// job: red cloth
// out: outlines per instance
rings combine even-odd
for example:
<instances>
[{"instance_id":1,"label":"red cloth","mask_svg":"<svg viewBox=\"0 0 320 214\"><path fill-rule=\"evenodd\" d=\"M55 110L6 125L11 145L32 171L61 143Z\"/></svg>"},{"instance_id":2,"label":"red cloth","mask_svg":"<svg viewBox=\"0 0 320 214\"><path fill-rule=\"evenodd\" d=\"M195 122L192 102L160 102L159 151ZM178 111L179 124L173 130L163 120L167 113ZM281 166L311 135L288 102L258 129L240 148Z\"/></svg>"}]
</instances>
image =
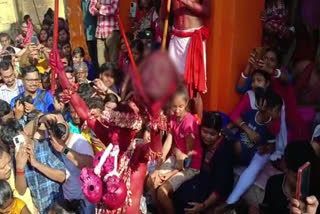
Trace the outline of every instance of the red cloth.
<instances>
[{"instance_id":1,"label":"red cloth","mask_svg":"<svg viewBox=\"0 0 320 214\"><path fill-rule=\"evenodd\" d=\"M33 32L33 26L31 22L29 20L27 26L27 31L25 41L24 39L24 44L25 48L32 40Z\"/></svg>"},{"instance_id":2,"label":"red cloth","mask_svg":"<svg viewBox=\"0 0 320 214\"><path fill-rule=\"evenodd\" d=\"M203 41L208 39L210 33L208 27L202 27L202 28L193 32L189 32L173 31L173 34L178 37L184 38L187 37L191 37L191 39L187 55L185 67L185 72L184 76L186 85L189 91L190 97L193 98L194 96L194 91L205 93L207 91L206 84L205 64L203 59L205 55L203 47Z\"/></svg>"}]
</instances>

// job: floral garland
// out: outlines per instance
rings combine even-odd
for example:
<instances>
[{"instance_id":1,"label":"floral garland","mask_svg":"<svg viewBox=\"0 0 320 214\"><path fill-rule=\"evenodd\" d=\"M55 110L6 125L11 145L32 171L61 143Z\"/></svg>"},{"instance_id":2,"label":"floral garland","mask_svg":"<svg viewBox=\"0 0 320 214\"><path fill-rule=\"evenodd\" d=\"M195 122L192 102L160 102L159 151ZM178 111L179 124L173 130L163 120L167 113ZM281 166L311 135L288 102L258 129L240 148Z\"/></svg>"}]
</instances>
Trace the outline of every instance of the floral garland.
<instances>
[{"instance_id":1,"label":"floral garland","mask_svg":"<svg viewBox=\"0 0 320 214\"><path fill-rule=\"evenodd\" d=\"M110 110L106 111L104 111L101 118L102 122L105 123L122 128L132 129L133 130L137 130L137 131L142 129L142 126L143 122L140 117L132 113L126 113Z\"/></svg>"},{"instance_id":2,"label":"floral garland","mask_svg":"<svg viewBox=\"0 0 320 214\"><path fill-rule=\"evenodd\" d=\"M131 182L131 168L129 167L129 163L134 153L136 146L136 142L134 141L132 141L126 152L123 154L120 160L119 169L120 170L119 174L122 178L126 185L127 189L127 195L124 207L116 210L116 214L120 214L125 212L125 207L131 206L132 204L132 200L131 196L132 194L130 186Z\"/></svg>"}]
</instances>

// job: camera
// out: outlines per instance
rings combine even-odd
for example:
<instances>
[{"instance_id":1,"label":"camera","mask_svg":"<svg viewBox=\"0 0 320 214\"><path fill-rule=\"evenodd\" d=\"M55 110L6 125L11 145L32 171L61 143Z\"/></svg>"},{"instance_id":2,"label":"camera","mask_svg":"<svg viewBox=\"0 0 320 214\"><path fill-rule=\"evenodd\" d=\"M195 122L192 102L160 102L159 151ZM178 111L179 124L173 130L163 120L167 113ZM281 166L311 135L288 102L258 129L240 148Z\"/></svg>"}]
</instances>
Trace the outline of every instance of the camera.
<instances>
[{"instance_id":1,"label":"camera","mask_svg":"<svg viewBox=\"0 0 320 214\"><path fill-rule=\"evenodd\" d=\"M29 96L25 96L19 97L16 101L17 104L18 99L24 106L25 102L26 102L30 104L33 104L33 100L32 96L28 95Z\"/></svg>"},{"instance_id":2,"label":"camera","mask_svg":"<svg viewBox=\"0 0 320 214\"><path fill-rule=\"evenodd\" d=\"M67 126L65 124L61 123L55 123L55 124L50 127L52 128L50 128L54 136L59 139L62 139L63 136L67 134Z\"/></svg>"}]
</instances>

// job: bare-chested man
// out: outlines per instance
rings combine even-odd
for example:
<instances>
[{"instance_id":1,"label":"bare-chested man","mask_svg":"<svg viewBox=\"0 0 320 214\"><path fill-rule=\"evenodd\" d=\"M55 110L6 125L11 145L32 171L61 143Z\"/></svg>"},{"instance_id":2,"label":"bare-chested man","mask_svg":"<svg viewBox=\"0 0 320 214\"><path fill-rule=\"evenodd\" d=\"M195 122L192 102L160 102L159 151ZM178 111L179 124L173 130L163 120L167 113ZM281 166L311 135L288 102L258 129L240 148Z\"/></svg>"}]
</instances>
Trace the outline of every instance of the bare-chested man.
<instances>
[{"instance_id":1,"label":"bare-chested man","mask_svg":"<svg viewBox=\"0 0 320 214\"><path fill-rule=\"evenodd\" d=\"M209 31L207 27L205 27L205 22L209 19L211 8L211 2L214 0L172 0L172 8L174 15L174 23L169 48L169 55L175 64L179 73L185 77L185 82L190 94L191 98L195 98L195 111L201 118L202 114L202 102L201 97L197 92L205 93L207 91L206 82L206 46L205 41L209 35ZM166 16L167 0L162 0L161 17L163 18Z\"/></svg>"}]
</instances>

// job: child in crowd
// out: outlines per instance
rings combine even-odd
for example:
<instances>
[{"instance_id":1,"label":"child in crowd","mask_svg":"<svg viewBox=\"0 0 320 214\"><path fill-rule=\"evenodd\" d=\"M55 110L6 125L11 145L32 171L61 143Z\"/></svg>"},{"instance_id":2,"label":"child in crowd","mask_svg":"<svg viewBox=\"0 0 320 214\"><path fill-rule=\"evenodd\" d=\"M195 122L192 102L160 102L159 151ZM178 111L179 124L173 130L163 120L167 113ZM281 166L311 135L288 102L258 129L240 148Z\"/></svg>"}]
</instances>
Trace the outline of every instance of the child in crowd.
<instances>
[{"instance_id":1,"label":"child in crowd","mask_svg":"<svg viewBox=\"0 0 320 214\"><path fill-rule=\"evenodd\" d=\"M174 213L174 209L173 204L170 198L172 193L176 191L180 186L183 183L198 174L200 170L202 157L202 149L199 136L199 128L196 119L192 114L188 112L189 97L188 92L183 86L176 91L173 99L172 110L173 114L170 120L170 129L162 151L162 156L158 164L158 168L155 172L151 174L148 180L148 185L152 192L153 201L157 203L159 209L163 208L164 213Z\"/></svg>"},{"instance_id":2,"label":"child in crowd","mask_svg":"<svg viewBox=\"0 0 320 214\"><path fill-rule=\"evenodd\" d=\"M71 52L71 45L70 41L66 41L64 42L60 42L59 44L61 48L61 52L60 53L68 58L68 60L72 61L70 60L72 59Z\"/></svg>"},{"instance_id":3,"label":"child in crowd","mask_svg":"<svg viewBox=\"0 0 320 214\"><path fill-rule=\"evenodd\" d=\"M97 75L93 69L92 64L88 61L84 59L85 55L85 52L83 48L82 47L78 47L73 50L72 55L73 64L76 64L81 62L85 62L87 64L88 70L88 80L92 81Z\"/></svg>"},{"instance_id":4,"label":"child in crowd","mask_svg":"<svg viewBox=\"0 0 320 214\"><path fill-rule=\"evenodd\" d=\"M296 97L296 93L293 86L292 81L292 76L288 73L287 68L281 66L280 61L281 63L280 54L275 49L269 48L261 48L254 51L257 53L252 53L248 61L248 65L240 77L237 86L237 91L241 93L245 93L249 90L252 83L252 78L249 76L252 69L258 69L265 72L269 74L270 78L270 82L269 86L277 93L283 98L285 105L284 112L286 116L285 118L288 130L287 131L287 136L282 136L282 138L288 138L289 141L300 140L307 140L311 134L308 129L308 123L304 120L302 115L298 110ZM252 88L253 92L255 90Z\"/></svg>"},{"instance_id":5,"label":"child in crowd","mask_svg":"<svg viewBox=\"0 0 320 214\"><path fill-rule=\"evenodd\" d=\"M62 42L66 42L70 41L70 34L68 30L69 29L64 28L66 27L62 27L60 28L59 29L59 34L58 38L60 44Z\"/></svg>"},{"instance_id":6,"label":"child in crowd","mask_svg":"<svg viewBox=\"0 0 320 214\"><path fill-rule=\"evenodd\" d=\"M118 73L115 67L110 63L105 63L101 65L100 69L100 73L99 78L102 82L105 87L106 87L106 91L104 91L108 94L109 93L117 94L119 91L117 84ZM94 82L96 83L96 79Z\"/></svg>"},{"instance_id":7,"label":"child in crowd","mask_svg":"<svg viewBox=\"0 0 320 214\"><path fill-rule=\"evenodd\" d=\"M53 35L51 32L48 36L47 42L45 46L50 49L54 48L53 47Z\"/></svg>"},{"instance_id":8,"label":"child in crowd","mask_svg":"<svg viewBox=\"0 0 320 214\"><path fill-rule=\"evenodd\" d=\"M262 103L258 103L256 99L256 89L259 88L260 93L265 93L265 91L270 90L270 86L271 82L270 76L267 72L260 70L256 70L251 74L252 79L251 86L252 90L247 91L243 97L240 102L231 113L230 117L233 123L237 126L241 128L240 126L243 121L241 115L252 109L257 110L259 106L264 104ZM285 112L285 106L283 105L281 112L281 118L274 120L268 127L273 135L277 137L277 142L276 153L273 154L272 159L273 160L279 159L283 153L285 147L287 143L287 132ZM249 126L248 129L244 130L248 135L251 140L253 140L258 137L258 134L252 129Z\"/></svg>"},{"instance_id":9,"label":"child in crowd","mask_svg":"<svg viewBox=\"0 0 320 214\"><path fill-rule=\"evenodd\" d=\"M69 82L71 83L69 84L75 84L76 80L73 68L72 66L66 66L65 68L65 72Z\"/></svg>"},{"instance_id":10,"label":"child in crowd","mask_svg":"<svg viewBox=\"0 0 320 214\"><path fill-rule=\"evenodd\" d=\"M8 181L0 180L0 214L31 214L26 205L22 200L13 197L13 192L10 186L7 182Z\"/></svg>"},{"instance_id":11,"label":"child in crowd","mask_svg":"<svg viewBox=\"0 0 320 214\"><path fill-rule=\"evenodd\" d=\"M242 129L237 136L237 140L235 146L235 151L241 165L248 166L241 175L238 182L230 196L228 198L225 205L220 206L219 209L224 209L226 205L235 204L248 189L252 185L260 171L264 168L265 164L269 162L270 156L274 151L274 145L276 141L275 137L269 131L267 126L269 126L273 120L277 120L279 118L283 103L281 97L272 91L268 91L263 102L266 105L258 107L258 110L251 110L242 116L243 120L240 126ZM251 139L248 134L248 129L252 130L257 134L256 137Z\"/></svg>"},{"instance_id":12,"label":"child in crowd","mask_svg":"<svg viewBox=\"0 0 320 214\"><path fill-rule=\"evenodd\" d=\"M46 30L42 28L40 31L40 34L39 32L38 37L39 43L45 46L47 46L47 41L49 36L49 32Z\"/></svg>"},{"instance_id":13,"label":"child in crowd","mask_svg":"<svg viewBox=\"0 0 320 214\"><path fill-rule=\"evenodd\" d=\"M119 102L117 96L113 94L107 94L104 101L105 105L104 104L105 110L110 110L114 109L118 106Z\"/></svg>"}]
</instances>

